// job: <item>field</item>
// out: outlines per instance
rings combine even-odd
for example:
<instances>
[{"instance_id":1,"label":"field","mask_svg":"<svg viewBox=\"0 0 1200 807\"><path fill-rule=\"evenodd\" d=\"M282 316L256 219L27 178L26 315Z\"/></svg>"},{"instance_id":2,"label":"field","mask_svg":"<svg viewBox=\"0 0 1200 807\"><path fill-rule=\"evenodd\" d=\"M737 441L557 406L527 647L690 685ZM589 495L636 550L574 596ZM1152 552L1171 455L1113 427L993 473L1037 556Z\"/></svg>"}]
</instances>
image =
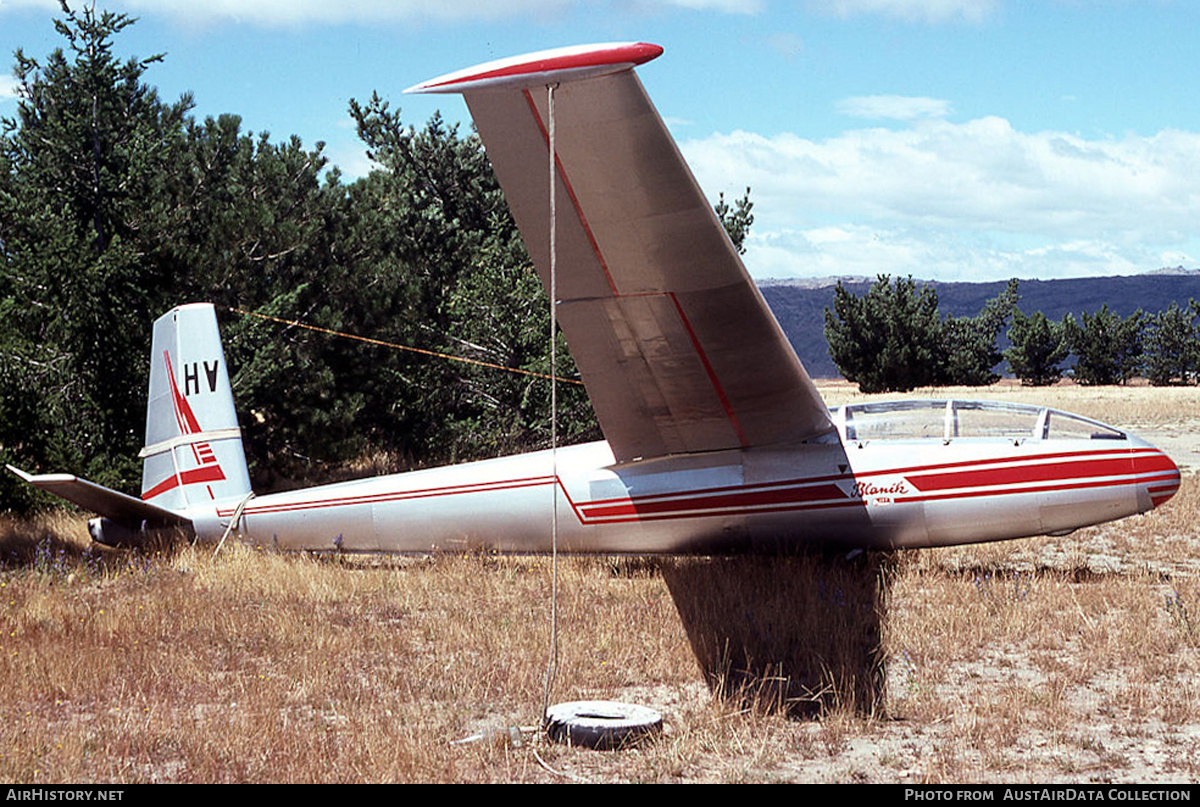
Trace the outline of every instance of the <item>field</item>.
<instances>
[{"instance_id":1,"label":"field","mask_svg":"<svg viewBox=\"0 0 1200 807\"><path fill-rule=\"evenodd\" d=\"M1059 537L846 559L565 559L559 565L559 656L549 701L601 698L647 703L665 713L665 736L638 749L598 752L550 744L533 731L543 708L550 640L550 564L548 558L501 558L480 554L415 559L284 556L238 548L170 547L133 553L91 549L81 516L57 513L31 522L0 522L0 779L13 782L1007 782L1176 782L1200 780L1200 488L1200 390L1147 387L1031 390L1002 385L959 394L1042 402L1132 429L1169 451L1186 473L1180 494L1155 513ZM800 697L771 676L771 653L792 654L790 669L808 669ZM861 397L846 384L825 384L831 404ZM767 663L736 651L759 646Z\"/></svg>"}]
</instances>

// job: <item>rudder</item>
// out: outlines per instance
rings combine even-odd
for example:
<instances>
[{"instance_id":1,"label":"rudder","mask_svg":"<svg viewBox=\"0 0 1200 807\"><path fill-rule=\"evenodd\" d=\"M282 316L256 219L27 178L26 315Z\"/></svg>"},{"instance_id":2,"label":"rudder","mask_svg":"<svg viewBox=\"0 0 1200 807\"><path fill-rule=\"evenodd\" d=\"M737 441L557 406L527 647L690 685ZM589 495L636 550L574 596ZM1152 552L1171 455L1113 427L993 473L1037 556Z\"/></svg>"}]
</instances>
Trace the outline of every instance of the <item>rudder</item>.
<instances>
[{"instance_id":1,"label":"rudder","mask_svg":"<svg viewBox=\"0 0 1200 807\"><path fill-rule=\"evenodd\" d=\"M173 511L184 511L197 504L245 497L251 491L243 446L213 304L196 303L176 307L154 323L145 441L141 454L143 465L142 500Z\"/></svg>"}]
</instances>

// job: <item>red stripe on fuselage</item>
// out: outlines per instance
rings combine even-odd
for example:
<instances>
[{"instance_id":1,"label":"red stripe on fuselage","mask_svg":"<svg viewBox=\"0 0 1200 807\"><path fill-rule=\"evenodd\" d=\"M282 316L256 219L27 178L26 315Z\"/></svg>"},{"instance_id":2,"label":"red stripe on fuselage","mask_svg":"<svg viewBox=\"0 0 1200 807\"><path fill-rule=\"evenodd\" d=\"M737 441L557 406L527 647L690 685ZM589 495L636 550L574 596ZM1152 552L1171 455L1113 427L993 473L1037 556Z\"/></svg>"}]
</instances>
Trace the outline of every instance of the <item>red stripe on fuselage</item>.
<instances>
[{"instance_id":1,"label":"red stripe on fuselage","mask_svg":"<svg viewBox=\"0 0 1200 807\"><path fill-rule=\"evenodd\" d=\"M260 514L290 512L322 508L373 504L404 500L507 490L554 484L554 476L546 476L447 486L425 489L367 494L275 504L266 503L247 507L244 512L248 514ZM232 516L234 508L217 510L217 515L221 517Z\"/></svg>"},{"instance_id":2,"label":"red stripe on fuselage","mask_svg":"<svg viewBox=\"0 0 1200 807\"><path fill-rule=\"evenodd\" d=\"M1156 451L1151 454L1137 454L1133 455L1134 473L1156 472L1160 471L1171 472L1178 478L1179 474L1178 468L1170 458L1160 452Z\"/></svg>"},{"instance_id":3,"label":"red stripe on fuselage","mask_svg":"<svg viewBox=\"0 0 1200 807\"><path fill-rule=\"evenodd\" d=\"M636 497L618 497L587 502L574 502L560 479L558 486L582 525L812 510L867 505L871 500L852 496L836 484L904 475L931 468L942 470L954 467L970 468L959 475L977 485L973 491L968 482L919 496L894 496L893 503L938 501L1043 492L1053 492L1154 483L1167 483L1150 490L1153 497L1161 491L1165 502L1178 486L1178 472L1173 463L1156 449L1117 450L1095 462L1071 462L1075 469L1112 470L1103 463L1120 458L1111 454L1135 455L1138 472L1132 472L1127 459L1124 473L1108 475L1086 472L1069 477L1044 479L1040 483L996 488L980 474L982 465L995 465L1005 473L1013 468L1028 467L1028 463L1053 459L1086 458L1096 452L1065 452L1012 460L988 459L874 471L856 475L848 473L780 481L670 492ZM252 505L245 510L247 514L281 513L415 499L504 491L556 483L554 477L544 476L322 499L311 499L288 503ZM219 517L230 517L234 511L230 508L217 511ZM1160 468L1164 472L1148 477L1144 475Z\"/></svg>"},{"instance_id":4,"label":"red stripe on fuselage","mask_svg":"<svg viewBox=\"0 0 1200 807\"><path fill-rule=\"evenodd\" d=\"M754 492L729 493L720 495L698 496L682 500L677 499L653 501L629 500L623 504L610 504L606 505L582 504L577 507L587 519L607 519L620 516L636 516L643 517L686 510L691 511L735 508L740 509L770 505L793 504L833 500L845 500L849 498L847 493L834 484L813 485Z\"/></svg>"},{"instance_id":5,"label":"red stripe on fuselage","mask_svg":"<svg viewBox=\"0 0 1200 807\"><path fill-rule=\"evenodd\" d=\"M676 491L637 497L638 502L647 502L659 499L737 491L742 492L796 485L810 485L824 482L848 480L868 480L875 477L902 476L929 471L937 471L954 468L975 468L986 465L1026 467L1031 463L1053 460L1065 460L1083 458L1095 458L1098 452L1062 452L1010 459L993 458L884 469L853 474L849 472L802 478L795 478L744 485L732 485L688 491ZM1174 465L1156 449L1120 449L1104 453L1110 457L1125 457L1131 455L1153 455L1145 459L1161 458L1174 470ZM597 505L632 501L627 497L594 500L588 505Z\"/></svg>"},{"instance_id":6,"label":"red stripe on fuselage","mask_svg":"<svg viewBox=\"0 0 1200 807\"><path fill-rule=\"evenodd\" d=\"M867 475L896 474L906 475L960 468L977 468L990 465L1024 467L1032 463L1078 459L1103 459L1127 457L1133 457L1135 461L1143 458L1147 459L1155 457L1165 458L1160 450L1153 448L1118 448L1120 449L1063 452L1040 454L1035 454L1025 457L1000 458L996 457L954 462L902 467L884 471L873 471Z\"/></svg>"},{"instance_id":7,"label":"red stripe on fuselage","mask_svg":"<svg viewBox=\"0 0 1200 807\"><path fill-rule=\"evenodd\" d=\"M1073 461L991 468L977 470L927 474L913 473L906 477L919 491L928 492L951 489L1022 484L1087 477L1125 475L1133 472L1133 461L1128 455L1120 458L1100 459L1078 459Z\"/></svg>"}]
</instances>

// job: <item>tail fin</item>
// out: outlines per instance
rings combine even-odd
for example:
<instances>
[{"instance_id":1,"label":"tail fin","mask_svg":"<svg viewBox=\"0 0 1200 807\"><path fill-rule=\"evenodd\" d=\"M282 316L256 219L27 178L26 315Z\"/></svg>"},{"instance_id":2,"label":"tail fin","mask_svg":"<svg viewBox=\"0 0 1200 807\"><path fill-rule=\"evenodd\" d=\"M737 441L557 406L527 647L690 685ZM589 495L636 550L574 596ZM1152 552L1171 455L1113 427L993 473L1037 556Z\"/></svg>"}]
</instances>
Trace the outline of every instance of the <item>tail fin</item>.
<instances>
[{"instance_id":1,"label":"tail fin","mask_svg":"<svg viewBox=\"0 0 1200 807\"><path fill-rule=\"evenodd\" d=\"M140 454L144 461L141 499L159 507L178 512L204 502L244 498L251 489L229 378L213 306L209 302L177 306L154 323L145 445Z\"/></svg>"}]
</instances>

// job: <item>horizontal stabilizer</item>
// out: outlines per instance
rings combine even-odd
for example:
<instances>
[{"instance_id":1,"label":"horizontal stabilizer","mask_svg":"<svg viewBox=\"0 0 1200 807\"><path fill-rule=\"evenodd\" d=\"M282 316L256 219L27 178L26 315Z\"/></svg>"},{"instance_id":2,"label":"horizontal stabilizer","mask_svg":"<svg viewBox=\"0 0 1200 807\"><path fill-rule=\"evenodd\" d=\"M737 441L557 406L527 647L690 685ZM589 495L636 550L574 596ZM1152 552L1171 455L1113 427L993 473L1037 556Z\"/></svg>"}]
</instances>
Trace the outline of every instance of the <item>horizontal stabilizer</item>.
<instances>
[{"instance_id":1,"label":"horizontal stabilizer","mask_svg":"<svg viewBox=\"0 0 1200 807\"><path fill-rule=\"evenodd\" d=\"M31 475L9 464L8 469L30 484L110 520L128 525L139 525L143 523L151 527L187 526L192 522L187 517L69 474L53 474Z\"/></svg>"}]
</instances>

